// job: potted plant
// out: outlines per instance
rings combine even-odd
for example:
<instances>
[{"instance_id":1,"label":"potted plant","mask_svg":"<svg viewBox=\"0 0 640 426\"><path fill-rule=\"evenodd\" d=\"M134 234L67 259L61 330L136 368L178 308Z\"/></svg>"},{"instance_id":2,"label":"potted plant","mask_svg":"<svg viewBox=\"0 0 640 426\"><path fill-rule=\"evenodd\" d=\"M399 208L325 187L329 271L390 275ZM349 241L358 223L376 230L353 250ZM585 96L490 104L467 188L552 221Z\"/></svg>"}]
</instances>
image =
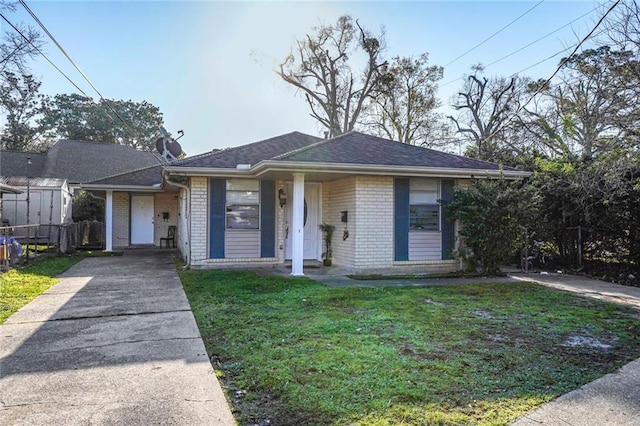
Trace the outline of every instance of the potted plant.
<instances>
[{"instance_id":1,"label":"potted plant","mask_svg":"<svg viewBox=\"0 0 640 426\"><path fill-rule=\"evenodd\" d=\"M332 236L335 229L335 226L325 223L321 223L323 224L318 225L323 234L323 240L325 244L325 250L322 256L324 260L323 263L326 266L332 266L332 252L331 250Z\"/></svg>"}]
</instances>

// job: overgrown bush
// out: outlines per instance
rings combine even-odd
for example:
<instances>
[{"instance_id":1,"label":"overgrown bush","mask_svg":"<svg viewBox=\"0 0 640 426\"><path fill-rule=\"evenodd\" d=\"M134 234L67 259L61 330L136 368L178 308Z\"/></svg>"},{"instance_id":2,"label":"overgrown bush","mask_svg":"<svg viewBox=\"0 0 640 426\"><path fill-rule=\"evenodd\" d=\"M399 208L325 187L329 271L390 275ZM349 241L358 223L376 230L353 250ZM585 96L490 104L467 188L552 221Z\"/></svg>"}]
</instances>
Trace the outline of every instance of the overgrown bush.
<instances>
[{"instance_id":1,"label":"overgrown bush","mask_svg":"<svg viewBox=\"0 0 640 426\"><path fill-rule=\"evenodd\" d=\"M522 247L523 231L527 224L534 221L537 215L539 198L528 184L522 181L508 181L504 179L492 180L485 179L474 181L470 187L456 189L453 199L447 202L442 201L449 219L461 221L460 234L466 256L475 267L488 274L499 273L500 265L510 261L514 253Z\"/></svg>"}]
</instances>

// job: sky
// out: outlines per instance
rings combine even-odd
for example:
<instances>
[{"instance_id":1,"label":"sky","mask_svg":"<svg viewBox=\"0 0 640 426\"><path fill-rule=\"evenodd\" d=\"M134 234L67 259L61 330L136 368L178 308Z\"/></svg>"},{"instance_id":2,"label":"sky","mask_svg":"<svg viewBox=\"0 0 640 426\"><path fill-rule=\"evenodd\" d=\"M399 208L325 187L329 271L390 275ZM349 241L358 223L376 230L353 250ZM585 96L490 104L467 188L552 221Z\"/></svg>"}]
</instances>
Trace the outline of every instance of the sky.
<instances>
[{"instance_id":1,"label":"sky","mask_svg":"<svg viewBox=\"0 0 640 426\"><path fill-rule=\"evenodd\" d=\"M375 31L384 28L387 42L385 57L415 56L428 51L430 64L446 66L438 93L446 113L451 98L462 85L461 77L475 64L490 64L545 36L542 40L486 68L485 74L507 76L518 73L534 78L547 78L575 44L591 30L604 11L601 1L500 1L324 2L116 1L39 1L27 0L27 4L105 98L151 102L163 112L166 129L176 137L178 130L185 130L180 142L188 156L220 148L236 146L295 131L321 136L323 129L311 118L303 97L280 79L275 71L298 40L318 25L335 23L339 16L349 14L358 19L362 26ZM42 81L41 92L51 95L78 91L42 57L31 62L32 73ZM51 41L47 40L44 53L89 95L99 97ZM6 15L11 22L38 26L21 5L15 12ZM530 9L528 13L479 47L472 49ZM10 29L3 21L2 31Z\"/></svg>"}]
</instances>

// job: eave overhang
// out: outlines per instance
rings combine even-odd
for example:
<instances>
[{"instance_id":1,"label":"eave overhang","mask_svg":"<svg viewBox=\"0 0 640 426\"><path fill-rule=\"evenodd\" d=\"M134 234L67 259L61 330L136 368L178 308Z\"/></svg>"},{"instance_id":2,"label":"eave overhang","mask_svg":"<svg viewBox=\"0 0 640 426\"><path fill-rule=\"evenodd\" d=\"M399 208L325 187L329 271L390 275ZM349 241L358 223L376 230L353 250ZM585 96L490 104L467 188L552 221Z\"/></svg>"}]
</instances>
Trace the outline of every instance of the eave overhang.
<instances>
[{"instance_id":1,"label":"eave overhang","mask_svg":"<svg viewBox=\"0 0 640 426\"><path fill-rule=\"evenodd\" d=\"M163 190L160 185L147 186L139 185L117 185L95 184L81 184L80 187L86 190L99 190L103 191L108 190L128 192L162 192Z\"/></svg>"},{"instance_id":2,"label":"eave overhang","mask_svg":"<svg viewBox=\"0 0 640 426\"><path fill-rule=\"evenodd\" d=\"M346 163L294 162L266 160L246 169L166 166L164 172L172 175L216 177L237 177L258 178L267 173L276 172L301 173L310 173L368 175L437 177L460 178L495 178L502 177L508 179L517 179L529 177L533 173L516 170L502 170L429 167L360 164Z\"/></svg>"}]
</instances>

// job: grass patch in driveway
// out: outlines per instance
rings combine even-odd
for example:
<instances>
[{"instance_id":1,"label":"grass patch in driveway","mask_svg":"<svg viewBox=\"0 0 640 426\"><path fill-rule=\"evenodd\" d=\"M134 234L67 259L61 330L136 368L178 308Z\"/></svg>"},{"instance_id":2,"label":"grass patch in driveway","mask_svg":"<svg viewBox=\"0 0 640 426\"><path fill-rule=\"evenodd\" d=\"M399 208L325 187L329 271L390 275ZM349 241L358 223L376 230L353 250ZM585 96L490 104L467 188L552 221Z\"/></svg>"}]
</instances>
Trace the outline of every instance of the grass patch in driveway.
<instances>
[{"instance_id":1,"label":"grass patch in driveway","mask_svg":"<svg viewBox=\"0 0 640 426\"><path fill-rule=\"evenodd\" d=\"M506 424L540 404L618 368L640 355L640 323L628 308L581 298L527 282L410 288L328 288L305 278L261 277L249 272L227 271L180 271L181 278L216 372L224 384L236 418L243 425L270 421L271 425L323 425Z\"/></svg>"},{"instance_id":2,"label":"grass patch in driveway","mask_svg":"<svg viewBox=\"0 0 640 426\"><path fill-rule=\"evenodd\" d=\"M53 278L81 260L81 257L64 257L46 256L30 261L26 266L16 269L12 269L7 272L0 274L0 324L2 324L7 318L57 282L57 279Z\"/></svg>"}]
</instances>

